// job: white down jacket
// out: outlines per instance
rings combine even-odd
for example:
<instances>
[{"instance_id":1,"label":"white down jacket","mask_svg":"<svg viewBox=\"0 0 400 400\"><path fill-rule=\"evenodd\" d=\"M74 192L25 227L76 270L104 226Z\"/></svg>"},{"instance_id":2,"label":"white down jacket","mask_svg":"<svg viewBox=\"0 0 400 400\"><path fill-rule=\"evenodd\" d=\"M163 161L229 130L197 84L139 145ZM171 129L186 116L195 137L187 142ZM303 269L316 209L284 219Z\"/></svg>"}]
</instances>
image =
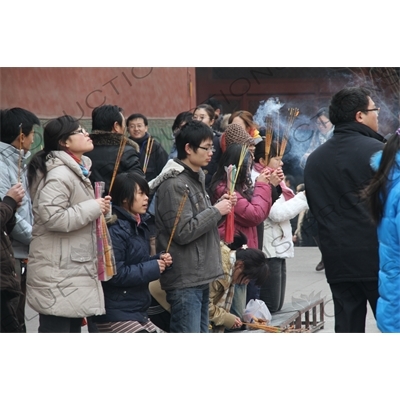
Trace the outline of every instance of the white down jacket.
<instances>
[{"instance_id":1,"label":"white down jacket","mask_svg":"<svg viewBox=\"0 0 400 400\"><path fill-rule=\"evenodd\" d=\"M101 284L97 277L97 258L95 220L101 215L100 205L95 201L93 187L88 178L83 175L79 166L68 154L62 151L53 151L49 155L46 163L48 172L46 178L38 178L31 189L34 219L29 256L29 267L27 271L27 301L34 310L42 314L74 318L105 314L104 298ZM91 164L90 159L85 156L81 157L88 168Z\"/></svg>"},{"instance_id":2,"label":"white down jacket","mask_svg":"<svg viewBox=\"0 0 400 400\"><path fill-rule=\"evenodd\" d=\"M294 257L294 247L292 237L292 228L289 220L292 219L302 211L308 209L307 201L304 192L300 192L290 199L286 201L282 193L280 196L272 206L268 217L264 222L264 227L263 250L268 258L290 258Z\"/></svg>"}]
</instances>

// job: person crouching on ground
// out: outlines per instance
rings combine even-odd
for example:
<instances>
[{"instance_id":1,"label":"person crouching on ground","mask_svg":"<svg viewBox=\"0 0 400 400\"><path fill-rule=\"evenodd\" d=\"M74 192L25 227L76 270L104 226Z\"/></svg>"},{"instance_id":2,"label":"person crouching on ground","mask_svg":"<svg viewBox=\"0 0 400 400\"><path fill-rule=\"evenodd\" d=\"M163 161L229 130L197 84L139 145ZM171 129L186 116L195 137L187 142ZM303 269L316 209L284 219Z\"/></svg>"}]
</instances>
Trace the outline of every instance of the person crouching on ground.
<instances>
[{"instance_id":1,"label":"person crouching on ground","mask_svg":"<svg viewBox=\"0 0 400 400\"><path fill-rule=\"evenodd\" d=\"M231 330L241 329L242 325L241 319L230 311L236 284L247 285L251 280L255 281L257 285L261 285L267 280L269 271L266 255L258 249L247 248L247 237L239 231L235 236L233 243L227 245L222 241L220 242L224 277L215 281L210 284L210 292L209 315L213 333L222 333L226 330ZM246 304L241 306L245 308Z\"/></svg>"}]
</instances>

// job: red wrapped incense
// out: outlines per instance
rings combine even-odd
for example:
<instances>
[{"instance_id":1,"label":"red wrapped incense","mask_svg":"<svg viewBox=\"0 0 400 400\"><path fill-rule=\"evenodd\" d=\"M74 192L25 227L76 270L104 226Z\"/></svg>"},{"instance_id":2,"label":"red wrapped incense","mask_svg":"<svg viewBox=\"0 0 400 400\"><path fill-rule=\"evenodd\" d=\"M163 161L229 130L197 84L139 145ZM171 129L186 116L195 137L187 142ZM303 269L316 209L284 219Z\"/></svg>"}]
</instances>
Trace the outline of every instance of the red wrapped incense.
<instances>
[{"instance_id":1,"label":"red wrapped incense","mask_svg":"<svg viewBox=\"0 0 400 400\"><path fill-rule=\"evenodd\" d=\"M234 222L234 210L233 208L229 214L227 214L225 224L225 243L230 244L233 242L234 238L234 233L235 229Z\"/></svg>"}]
</instances>

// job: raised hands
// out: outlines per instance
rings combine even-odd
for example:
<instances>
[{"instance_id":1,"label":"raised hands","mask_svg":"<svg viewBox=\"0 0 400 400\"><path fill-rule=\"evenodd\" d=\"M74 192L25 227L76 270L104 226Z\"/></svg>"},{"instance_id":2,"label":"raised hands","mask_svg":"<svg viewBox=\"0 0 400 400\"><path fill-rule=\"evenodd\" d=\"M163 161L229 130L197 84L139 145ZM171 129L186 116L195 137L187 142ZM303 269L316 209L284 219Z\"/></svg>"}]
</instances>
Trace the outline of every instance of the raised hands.
<instances>
[{"instance_id":1,"label":"raised hands","mask_svg":"<svg viewBox=\"0 0 400 400\"><path fill-rule=\"evenodd\" d=\"M284 180L284 174L281 167L279 167L272 172L270 178L270 182L273 186L277 186L281 183L280 182Z\"/></svg>"}]
</instances>

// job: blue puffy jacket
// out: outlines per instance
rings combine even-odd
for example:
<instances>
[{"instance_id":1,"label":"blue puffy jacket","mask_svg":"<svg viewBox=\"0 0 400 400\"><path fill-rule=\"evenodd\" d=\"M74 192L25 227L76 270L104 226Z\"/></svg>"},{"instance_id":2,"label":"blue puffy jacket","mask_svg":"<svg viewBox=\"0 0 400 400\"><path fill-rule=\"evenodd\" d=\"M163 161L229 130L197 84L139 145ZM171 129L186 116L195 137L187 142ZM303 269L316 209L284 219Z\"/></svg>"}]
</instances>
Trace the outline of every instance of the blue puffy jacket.
<instances>
[{"instance_id":1,"label":"blue puffy jacket","mask_svg":"<svg viewBox=\"0 0 400 400\"><path fill-rule=\"evenodd\" d=\"M376 314L377 324L378 328L383 332L400 332L400 201L400 169L396 166L391 171L388 179L387 194L387 198L384 206L383 217L378 227L379 253L379 295ZM373 156L371 165L376 171L380 163L382 154L381 151ZM400 166L400 152L396 156L396 163Z\"/></svg>"},{"instance_id":2,"label":"blue puffy jacket","mask_svg":"<svg viewBox=\"0 0 400 400\"><path fill-rule=\"evenodd\" d=\"M151 296L148 288L149 282L159 279L160 273L158 261L160 254L150 257L149 230L145 221L149 215L141 216L141 222L139 226L132 215L120 207L113 206L113 214L117 217L116 221L108 226L113 246L117 269L117 274L108 281L102 282L105 299L106 314L93 319L98 323L124 321L138 321L142 323L147 321L147 311L151 303Z\"/></svg>"}]
</instances>

